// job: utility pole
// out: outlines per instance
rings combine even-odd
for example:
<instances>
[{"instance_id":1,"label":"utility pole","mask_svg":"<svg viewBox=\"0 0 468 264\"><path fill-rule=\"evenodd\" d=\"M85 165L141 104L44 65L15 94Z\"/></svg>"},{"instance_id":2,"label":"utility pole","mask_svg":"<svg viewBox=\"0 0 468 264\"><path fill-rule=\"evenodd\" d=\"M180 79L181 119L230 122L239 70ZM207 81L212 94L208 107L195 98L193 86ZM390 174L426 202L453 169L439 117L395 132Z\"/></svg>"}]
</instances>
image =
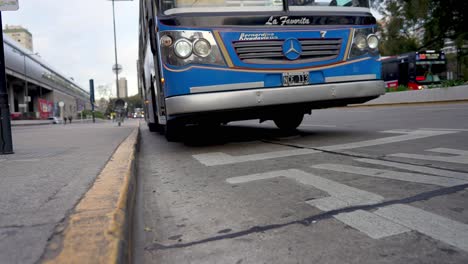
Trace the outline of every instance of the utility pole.
<instances>
[{"instance_id":1,"label":"utility pole","mask_svg":"<svg viewBox=\"0 0 468 264\"><path fill-rule=\"evenodd\" d=\"M117 43L116 27L115 10L115 1L134 1L132 0L111 0L112 2L113 21L114 37L114 47L115 63L113 67L112 68L116 76L116 86L117 94L116 92L117 98L120 98L119 83L119 74L122 70L122 66L118 64L118 60Z\"/></svg>"},{"instance_id":2,"label":"utility pole","mask_svg":"<svg viewBox=\"0 0 468 264\"><path fill-rule=\"evenodd\" d=\"M90 100L92 111L92 118L94 124L95 122L95 97L94 84L94 80L92 79L89 80L90 88Z\"/></svg>"},{"instance_id":3,"label":"utility pole","mask_svg":"<svg viewBox=\"0 0 468 264\"><path fill-rule=\"evenodd\" d=\"M8 98L8 93L6 85L5 60L4 54L3 35L2 31L0 34L0 127L0 154L13 154L13 146L11 128L10 112ZM0 9L0 24L3 32L2 13Z\"/></svg>"},{"instance_id":4,"label":"utility pole","mask_svg":"<svg viewBox=\"0 0 468 264\"><path fill-rule=\"evenodd\" d=\"M117 50L117 42L116 31L115 12L115 2L116 1L112 0L113 18L114 37L115 57L115 68L116 80L117 98L119 98L119 81L118 77L119 71L118 59Z\"/></svg>"}]
</instances>

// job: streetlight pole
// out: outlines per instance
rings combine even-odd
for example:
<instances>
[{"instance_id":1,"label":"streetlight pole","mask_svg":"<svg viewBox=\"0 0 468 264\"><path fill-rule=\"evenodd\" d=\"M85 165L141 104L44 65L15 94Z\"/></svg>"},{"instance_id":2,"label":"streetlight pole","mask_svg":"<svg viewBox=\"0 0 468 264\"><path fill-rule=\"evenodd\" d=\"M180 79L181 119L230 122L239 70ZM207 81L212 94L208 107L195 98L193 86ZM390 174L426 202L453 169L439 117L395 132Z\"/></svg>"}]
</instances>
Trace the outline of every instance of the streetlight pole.
<instances>
[{"instance_id":1,"label":"streetlight pole","mask_svg":"<svg viewBox=\"0 0 468 264\"><path fill-rule=\"evenodd\" d=\"M113 68L114 71L116 76L116 86L117 94L116 92L117 98L120 98L119 83L119 74L122 69L122 67L118 64L117 45L116 27L115 12L115 1L134 1L132 0L111 0L112 2L113 21L114 37L114 46L115 60L115 64Z\"/></svg>"},{"instance_id":2,"label":"streetlight pole","mask_svg":"<svg viewBox=\"0 0 468 264\"><path fill-rule=\"evenodd\" d=\"M119 98L119 80L118 76L119 72L118 60L117 49L117 42L116 31L115 12L115 0L112 0L113 18L114 39L115 55L115 66L116 82L117 98Z\"/></svg>"}]
</instances>

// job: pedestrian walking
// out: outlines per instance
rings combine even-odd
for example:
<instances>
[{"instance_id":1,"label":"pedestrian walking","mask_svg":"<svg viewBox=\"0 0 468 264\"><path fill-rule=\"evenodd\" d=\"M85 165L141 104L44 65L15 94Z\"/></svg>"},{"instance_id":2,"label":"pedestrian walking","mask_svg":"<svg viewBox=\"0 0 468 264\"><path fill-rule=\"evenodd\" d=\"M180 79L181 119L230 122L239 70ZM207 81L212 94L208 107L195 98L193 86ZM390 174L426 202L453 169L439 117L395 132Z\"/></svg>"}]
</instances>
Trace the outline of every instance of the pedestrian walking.
<instances>
[{"instance_id":1,"label":"pedestrian walking","mask_svg":"<svg viewBox=\"0 0 468 264\"><path fill-rule=\"evenodd\" d=\"M67 121L67 117L64 117L64 125L66 125Z\"/></svg>"},{"instance_id":2,"label":"pedestrian walking","mask_svg":"<svg viewBox=\"0 0 468 264\"><path fill-rule=\"evenodd\" d=\"M73 116L71 115L69 115L68 118L70 125L72 122Z\"/></svg>"}]
</instances>

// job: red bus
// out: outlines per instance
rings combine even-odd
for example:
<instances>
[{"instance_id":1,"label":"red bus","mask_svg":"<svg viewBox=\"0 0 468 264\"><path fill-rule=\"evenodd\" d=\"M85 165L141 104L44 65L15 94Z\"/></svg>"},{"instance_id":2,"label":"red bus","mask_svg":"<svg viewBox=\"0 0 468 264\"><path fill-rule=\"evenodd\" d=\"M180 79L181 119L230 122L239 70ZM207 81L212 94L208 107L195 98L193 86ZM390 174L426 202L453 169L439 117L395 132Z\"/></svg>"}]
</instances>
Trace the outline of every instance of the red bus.
<instances>
[{"instance_id":1,"label":"red bus","mask_svg":"<svg viewBox=\"0 0 468 264\"><path fill-rule=\"evenodd\" d=\"M382 58L382 77L385 82L386 87L390 89L396 89L400 85L406 86L412 90L419 90L427 88L430 85L437 85L447 78L447 62L445 54L443 52L429 51L424 51L422 52L411 52L400 55Z\"/></svg>"}]
</instances>

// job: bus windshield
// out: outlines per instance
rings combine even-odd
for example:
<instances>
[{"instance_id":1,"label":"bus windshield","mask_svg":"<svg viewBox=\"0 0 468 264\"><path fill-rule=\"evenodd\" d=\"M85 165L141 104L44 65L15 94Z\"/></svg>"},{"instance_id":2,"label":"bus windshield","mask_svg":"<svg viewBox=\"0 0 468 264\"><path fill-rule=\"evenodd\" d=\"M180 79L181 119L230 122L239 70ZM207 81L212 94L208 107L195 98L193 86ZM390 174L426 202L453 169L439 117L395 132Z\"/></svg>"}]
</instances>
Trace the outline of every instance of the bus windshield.
<instances>
[{"instance_id":1,"label":"bus windshield","mask_svg":"<svg viewBox=\"0 0 468 264\"><path fill-rule=\"evenodd\" d=\"M430 62L427 61L423 62L418 62L416 66L416 81L421 84L425 84L436 83L441 82L441 81L446 79L446 64L442 61L438 61Z\"/></svg>"},{"instance_id":2,"label":"bus windshield","mask_svg":"<svg viewBox=\"0 0 468 264\"><path fill-rule=\"evenodd\" d=\"M169 15L178 13L197 12L248 12L271 11L283 11L283 0L163 0L161 2L164 15ZM291 11L318 10L328 7L333 8L354 7L369 8L369 0L284 0L288 2Z\"/></svg>"}]
</instances>

